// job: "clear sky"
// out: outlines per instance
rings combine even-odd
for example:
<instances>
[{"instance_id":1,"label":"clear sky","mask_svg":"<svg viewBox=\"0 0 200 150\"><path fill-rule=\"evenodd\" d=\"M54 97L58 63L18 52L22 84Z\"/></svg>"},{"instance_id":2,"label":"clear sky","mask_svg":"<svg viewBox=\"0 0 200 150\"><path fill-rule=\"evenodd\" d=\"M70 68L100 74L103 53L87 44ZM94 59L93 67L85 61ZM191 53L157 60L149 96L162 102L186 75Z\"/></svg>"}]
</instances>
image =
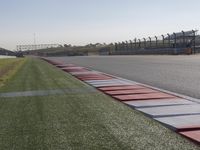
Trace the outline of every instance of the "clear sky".
<instances>
[{"instance_id":1,"label":"clear sky","mask_svg":"<svg viewBox=\"0 0 200 150\"><path fill-rule=\"evenodd\" d=\"M0 0L0 47L2 47L13 50L20 44L34 44L34 32L36 35L36 44L48 44L53 43L63 44L82 45L90 43L102 42L109 43L133 39L136 37L140 38L185 30L198 29L200 28L200 0Z\"/></svg>"}]
</instances>

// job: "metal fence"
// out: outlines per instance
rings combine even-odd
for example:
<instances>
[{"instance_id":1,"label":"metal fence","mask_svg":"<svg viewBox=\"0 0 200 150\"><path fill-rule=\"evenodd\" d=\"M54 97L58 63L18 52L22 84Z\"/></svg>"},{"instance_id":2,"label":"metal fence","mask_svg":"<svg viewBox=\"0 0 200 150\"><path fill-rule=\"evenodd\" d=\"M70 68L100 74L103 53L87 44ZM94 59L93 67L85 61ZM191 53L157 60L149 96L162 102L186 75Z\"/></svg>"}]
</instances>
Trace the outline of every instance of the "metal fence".
<instances>
[{"instance_id":1,"label":"metal fence","mask_svg":"<svg viewBox=\"0 0 200 150\"><path fill-rule=\"evenodd\" d=\"M113 53L114 54L190 54L199 52L200 46L200 36L197 35L198 30L192 30L190 31L184 31L176 33L162 35L160 36L149 37L140 39L135 38L134 40L125 41L123 42L115 43L115 49Z\"/></svg>"}]
</instances>

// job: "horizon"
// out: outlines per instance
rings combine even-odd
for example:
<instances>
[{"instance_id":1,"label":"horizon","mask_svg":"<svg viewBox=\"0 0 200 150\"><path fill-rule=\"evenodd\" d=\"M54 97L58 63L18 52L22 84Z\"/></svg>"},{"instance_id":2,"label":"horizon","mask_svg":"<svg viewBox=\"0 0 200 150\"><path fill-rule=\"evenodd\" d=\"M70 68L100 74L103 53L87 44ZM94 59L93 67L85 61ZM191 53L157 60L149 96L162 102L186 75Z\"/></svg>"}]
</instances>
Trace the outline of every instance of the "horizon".
<instances>
[{"instance_id":1,"label":"horizon","mask_svg":"<svg viewBox=\"0 0 200 150\"><path fill-rule=\"evenodd\" d=\"M43 0L41 1L37 0L33 1L29 0L3 0L0 7L1 11L0 15L2 22L0 33L4 36L0 36L0 47L11 50L15 50L17 45L21 45L44 44L44 43L51 44L55 43L62 44L80 45L80 46L92 43L111 43L134 39L135 37L140 38L182 31L195 29L199 29L200 21L197 19L200 14L198 8L200 1L196 0L187 1L185 0L167 1L153 0L155 2L142 0L141 1L131 0L122 1L118 0L101 1L87 0L83 1L79 0Z\"/></svg>"}]
</instances>

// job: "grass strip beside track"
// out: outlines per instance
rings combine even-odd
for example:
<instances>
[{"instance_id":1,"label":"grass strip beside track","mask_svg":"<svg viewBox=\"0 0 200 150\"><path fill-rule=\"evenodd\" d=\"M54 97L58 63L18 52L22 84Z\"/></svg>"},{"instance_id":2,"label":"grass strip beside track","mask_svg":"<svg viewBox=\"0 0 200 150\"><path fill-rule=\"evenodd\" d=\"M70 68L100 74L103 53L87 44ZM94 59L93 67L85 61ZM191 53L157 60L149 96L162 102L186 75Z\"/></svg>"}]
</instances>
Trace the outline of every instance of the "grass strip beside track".
<instances>
[{"instance_id":1,"label":"grass strip beside track","mask_svg":"<svg viewBox=\"0 0 200 150\"><path fill-rule=\"evenodd\" d=\"M14 58L10 58L8 59L0 59L0 87L4 85L7 81L8 80L13 76L22 65L25 61L25 59Z\"/></svg>"},{"instance_id":2,"label":"grass strip beside track","mask_svg":"<svg viewBox=\"0 0 200 150\"><path fill-rule=\"evenodd\" d=\"M57 69L56 70L52 68L52 66L43 61L32 58L28 58L28 60L26 63L19 72L17 72L13 79L9 81L7 85L0 89L0 92L13 92L24 91L39 90L43 90L69 88L78 88L86 86L84 85L77 80L74 80L74 78L62 71Z\"/></svg>"},{"instance_id":3,"label":"grass strip beside track","mask_svg":"<svg viewBox=\"0 0 200 150\"><path fill-rule=\"evenodd\" d=\"M27 149L53 149L85 149L89 150L100 149L111 149L115 150L130 149L155 149L159 150L170 149L178 149L185 150L200 149L198 147L184 138L164 127L158 123L152 120L124 105L99 92L98 93L78 94L69 94L45 96L33 97L1 98L0 103L0 149ZM10 83L1 89L3 91L20 91L30 89L34 90L41 89L45 90L49 89L74 88L87 88L89 87L71 76L48 64L40 60L29 58L24 65L8 83Z\"/></svg>"}]
</instances>

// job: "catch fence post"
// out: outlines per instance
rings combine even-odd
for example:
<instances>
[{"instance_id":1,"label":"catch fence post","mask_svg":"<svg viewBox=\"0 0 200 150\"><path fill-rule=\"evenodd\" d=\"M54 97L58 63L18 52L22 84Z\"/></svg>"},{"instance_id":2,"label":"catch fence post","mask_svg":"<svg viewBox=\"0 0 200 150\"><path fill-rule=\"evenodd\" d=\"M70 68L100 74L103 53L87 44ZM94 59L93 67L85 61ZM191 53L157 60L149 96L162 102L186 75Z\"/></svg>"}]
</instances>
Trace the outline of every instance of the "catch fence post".
<instances>
[{"instance_id":1,"label":"catch fence post","mask_svg":"<svg viewBox=\"0 0 200 150\"><path fill-rule=\"evenodd\" d=\"M129 45L127 40L125 43L126 51L130 50L129 49Z\"/></svg>"},{"instance_id":2,"label":"catch fence post","mask_svg":"<svg viewBox=\"0 0 200 150\"><path fill-rule=\"evenodd\" d=\"M135 37L134 42L134 47L136 50L137 46L137 39Z\"/></svg>"},{"instance_id":3,"label":"catch fence post","mask_svg":"<svg viewBox=\"0 0 200 150\"><path fill-rule=\"evenodd\" d=\"M155 36L156 42L156 48L158 48L158 38L159 37Z\"/></svg>"},{"instance_id":4,"label":"catch fence post","mask_svg":"<svg viewBox=\"0 0 200 150\"><path fill-rule=\"evenodd\" d=\"M129 39L130 45L130 50L134 49L133 48L133 42L130 40Z\"/></svg>"},{"instance_id":5,"label":"catch fence post","mask_svg":"<svg viewBox=\"0 0 200 150\"><path fill-rule=\"evenodd\" d=\"M168 35L168 45L169 49L171 46L171 42L169 41L171 41L169 32L167 35Z\"/></svg>"},{"instance_id":6,"label":"catch fence post","mask_svg":"<svg viewBox=\"0 0 200 150\"><path fill-rule=\"evenodd\" d=\"M142 40L138 39L139 43L139 48L141 48L141 41Z\"/></svg>"},{"instance_id":7,"label":"catch fence post","mask_svg":"<svg viewBox=\"0 0 200 150\"><path fill-rule=\"evenodd\" d=\"M115 43L115 51L118 51L118 45L119 44Z\"/></svg>"},{"instance_id":8,"label":"catch fence post","mask_svg":"<svg viewBox=\"0 0 200 150\"><path fill-rule=\"evenodd\" d=\"M121 42L121 51L124 51L124 42Z\"/></svg>"},{"instance_id":9,"label":"catch fence post","mask_svg":"<svg viewBox=\"0 0 200 150\"><path fill-rule=\"evenodd\" d=\"M192 30L193 34L193 38L194 40L193 44L194 54L196 53L196 31Z\"/></svg>"},{"instance_id":10,"label":"catch fence post","mask_svg":"<svg viewBox=\"0 0 200 150\"><path fill-rule=\"evenodd\" d=\"M163 41L163 48L165 44L164 39L164 35L160 35L162 36L162 41L163 39L162 43Z\"/></svg>"},{"instance_id":11,"label":"catch fence post","mask_svg":"<svg viewBox=\"0 0 200 150\"><path fill-rule=\"evenodd\" d=\"M120 42L118 42L118 46L119 50L118 51L120 52L122 48L122 46Z\"/></svg>"},{"instance_id":12,"label":"catch fence post","mask_svg":"<svg viewBox=\"0 0 200 150\"><path fill-rule=\"evenodd\" d=\"M185 49L186 43L185 40L186 42L185 38L186 40L185 33L186 32L182 31L183 37L183 46Z\"/></svg>"},{"instance_id":13,"label":"catch fence post","mask_svg":"<svg viewBox=\"0 0 200 150\"><path fill-rule=\"evenodd\" d=\"M178 47L177 46L177 38L176 33L173 33L174 37L174 48Z\"/></svg>"},{"instance_id":14,"label":"catch fence post","mask_svg":"<svg viewBox=\"0 0 200 150\"><path fill-rule=\"evenodd\" d=\"M146 48L146 38L143 38L144 42L144 48Z\"/></svg>"},{"instance_id":15,"label":"catch fence post","mask_svg":"<svg viewBox=\"0 0 200 150\"><path fill-rule=\"evenodd\" d=\"M151 37L149 37L150 45L150 49L152 44L151 41L152 43Z\"/></svg>"}]
</instances>

